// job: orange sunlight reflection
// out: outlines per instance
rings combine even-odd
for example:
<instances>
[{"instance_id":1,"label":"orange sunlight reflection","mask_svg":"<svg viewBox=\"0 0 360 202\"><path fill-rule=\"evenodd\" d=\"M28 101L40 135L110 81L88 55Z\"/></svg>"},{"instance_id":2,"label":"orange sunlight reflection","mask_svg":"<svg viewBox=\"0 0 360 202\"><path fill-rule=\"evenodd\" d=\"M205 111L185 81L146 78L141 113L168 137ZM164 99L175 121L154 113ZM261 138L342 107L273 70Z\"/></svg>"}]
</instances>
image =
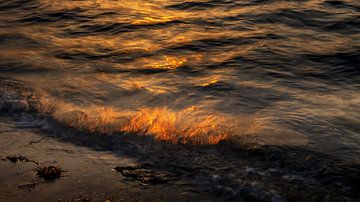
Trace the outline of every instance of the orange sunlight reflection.
<instances>
[{"instance_id":1,"label":"orange sunlight reflection","mask_svg":"<svg viewBox=\"0 0 360 202\"><path fill-rule=\"evenodd\" d=\"M219 119L213 115L201 115L192 108L177 112L171 111L166 108L154 108L156 109L143 108L131 117L129 122L122 127L120 131L126 132L141 133L139 134L153 135L155 139L174 143L189 144L217 144L221 141L230 138L230 131L227 131L222 125L218 123Z\"/></svg>"},{"instance_id":2,"label":"orange sunlight reflection","mask_svg":"<svg viewBox=\"0 0 360 202\"><path fill-rule=\"evenodd\" d=\"M200 86L206 87L216 84L218 81L219 80L213 80L207 83L204 83Z\"/></svg>"},{"instance_id":3,"label":"orange sunlight reflection","mask_svg":"<svg viewBox=\"0 0 360 202\"><path fill-rule=\"evenodd\" d=\"M152 68L157 69L176 69L182 67L187 60L187 59L182 57L164 56L164 61L163 61L160 63L156 63L152 65Z\"/></svg>"},{"instance_id":4,"label":"orange sunlight reflection","mask_svg":"<svg viewBox=\"0 0 360 202\"><path fill-rule=\"evenodd\" d=\"M162 17L157 18L149 17L144 17L143 19L139 20L135 20L130 24L139 25L147 25L157 23L164 23L169 22L173 20L173 17L164 16Z\"/></svg>"},{"instance_id":5,"label":"orange sunlight reflection","mask_svg":"<svg viewBox=\"0 0 360 202\"><path fill-rule=\"evenodd\" d=\"M79 130L104 134L125 133L137 134L149 136L153 136L157 140L169 142L175 144L217 144L221 141L229 139L233 132L231 127L229 127L230 120L224 117L200 110L193 106L183 110L171 110L165 107L161 108L143 108L136 112L130 111L117 111L111 108L97 107L80 107L65 103L51 103L51 101L43 100L40 109L43 113L49 114L57 121L65 125Z\"/></svg>"}]
</instances>

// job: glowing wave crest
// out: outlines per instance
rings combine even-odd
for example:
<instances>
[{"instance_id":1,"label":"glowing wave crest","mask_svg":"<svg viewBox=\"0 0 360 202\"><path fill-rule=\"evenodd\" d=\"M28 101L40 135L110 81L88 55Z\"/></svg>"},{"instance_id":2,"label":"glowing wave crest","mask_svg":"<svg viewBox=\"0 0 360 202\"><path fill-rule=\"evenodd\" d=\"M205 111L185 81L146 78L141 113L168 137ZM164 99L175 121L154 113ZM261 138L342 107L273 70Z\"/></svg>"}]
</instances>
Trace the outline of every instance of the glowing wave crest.
<instances>
[{"instance_id":1,"label":"glowing wave crest","mask_svg":"<svg viewBox=\"0 0 360 202\"><path fill-rule=\"evenodd\" d=\"M112 108L94 106L90 107L80 107L65 103L57 103L56 105L42 104L42 110L46 113L50 113L55 120L68 126L82 131L86 131L104 134L125 133L131 133L143 135L152 136L157 140L169 142L176 144L217 144L222 141L230 138L232 133L228 124L225 128L225 123L229 124L230 121L223 117L192 107L182 110L171 110L165 107L161 108L143 108L135 112L129 111L117 111ZM53 106L47 108L43 106Z\"/></svg>"}]
</instances>

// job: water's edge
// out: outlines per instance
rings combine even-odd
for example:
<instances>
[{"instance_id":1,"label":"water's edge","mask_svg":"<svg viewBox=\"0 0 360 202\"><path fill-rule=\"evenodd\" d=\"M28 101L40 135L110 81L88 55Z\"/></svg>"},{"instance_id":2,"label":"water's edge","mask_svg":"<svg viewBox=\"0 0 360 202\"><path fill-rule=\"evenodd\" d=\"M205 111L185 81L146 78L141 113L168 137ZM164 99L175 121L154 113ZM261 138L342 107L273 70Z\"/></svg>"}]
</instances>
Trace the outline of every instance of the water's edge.
<instances>
[{"instance_id":1,"label":"water's edge","mask_svg":"<svg viewBox=\"0 0 360 202\"><path fill-rule=\"evenodd\" d=\"M36 100L30 89L15 81L2 78L3 87L7 90L0 91L2 100L1 115L10 118L19 124L17 130L22 131L21 127L34 129L42 136L51 138L61 142L73 144L99 152L104 151L132 159L140 163L146 163L158 169L177 174L181 178L192 179L191 183L203 192L207 192L224 200L267 201L271 200L280 201L316 201L323 200L333 201L342 200L355 201L359 198L360 164L339 159L330 155L312 151L299 147L264 146L260 147L244 145L231 141L223 141L216 145L203 145L175 144L156 141L151 137L132 134L112 134L107 135L76 130L70 127L57 122L48 117L41 115L35 110ZM4 101L4 91L8 94L12 92L13 99ZM26 102L30 97L33 102Z\"/></svg>"}]
</instances>

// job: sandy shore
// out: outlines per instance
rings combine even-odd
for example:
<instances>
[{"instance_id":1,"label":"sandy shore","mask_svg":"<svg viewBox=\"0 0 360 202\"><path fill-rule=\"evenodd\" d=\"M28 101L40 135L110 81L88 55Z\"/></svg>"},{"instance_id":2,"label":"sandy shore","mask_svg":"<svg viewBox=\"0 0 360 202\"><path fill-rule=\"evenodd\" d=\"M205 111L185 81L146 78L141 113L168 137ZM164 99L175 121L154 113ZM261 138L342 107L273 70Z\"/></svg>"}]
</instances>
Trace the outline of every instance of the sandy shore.
<instances>
[{"instance_id":1,"label":"sandy shore","mask_svg":"<svg viewBox=\"0 0 360 202\"><path fill-rule=\"evenodd\" d=\"M164 183L145 183L130 177L125 176L113 169L117 164L132 166L139 165L136 159L125 157L121 152L117 153L106 151L99 151L86 147L70 143L60 141L50 137L45 137L32 129L9 120L1 119L0 128L0 155L2 160L0 162L0 183L1 191L0 196L0 201L79 201L87 199L93 201L104 201L108 200L117 201L185 201L189 200L200 201L212 201L211 197L206 192L200 192L192 186L188 179L178 179ZM60 179L49 182L45 181L36 175L36 170L38 166L32 162L20 162L12 163L6 157L11 155L22 156L38 162L42 166L57 166L64 170L63 175ZM29 186L35 182L40 182L33 185L35 186Z\"/></svg>"}]
</instances>

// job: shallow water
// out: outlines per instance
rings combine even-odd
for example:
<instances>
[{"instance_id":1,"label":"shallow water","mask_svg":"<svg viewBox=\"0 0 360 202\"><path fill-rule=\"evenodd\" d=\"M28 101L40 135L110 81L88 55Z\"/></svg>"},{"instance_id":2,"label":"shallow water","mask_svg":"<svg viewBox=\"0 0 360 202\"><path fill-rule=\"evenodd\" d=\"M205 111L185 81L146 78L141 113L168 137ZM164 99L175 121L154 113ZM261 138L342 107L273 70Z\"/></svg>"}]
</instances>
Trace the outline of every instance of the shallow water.
<instances>
[{"instance_id":1,"label":"shallow water","mask_svg":"<svg viewBox=\"0 0 360 202\"><path fill-rule=\"evenodd\" d=\"M168 0L135 1L109 0L58 1L40 0L0 0L0 77L18 79L38 93L53 108L56 119L64 123L73 124L67 113L76 110L95 117L97 127L101 124L101 133L112 133L116 130L154 135L159 140L186 143L214 143L231 138L245 138L262 144L301 145L356 161L360 159L360 4L357 0L337 1L312 0L304 1L258 1L228 0L190 1ZM90 127L94 122L74 123L74 127L98 130ZM118 127L119 118L125 117L128 122Z\"/></svg>"}]
</instances>

